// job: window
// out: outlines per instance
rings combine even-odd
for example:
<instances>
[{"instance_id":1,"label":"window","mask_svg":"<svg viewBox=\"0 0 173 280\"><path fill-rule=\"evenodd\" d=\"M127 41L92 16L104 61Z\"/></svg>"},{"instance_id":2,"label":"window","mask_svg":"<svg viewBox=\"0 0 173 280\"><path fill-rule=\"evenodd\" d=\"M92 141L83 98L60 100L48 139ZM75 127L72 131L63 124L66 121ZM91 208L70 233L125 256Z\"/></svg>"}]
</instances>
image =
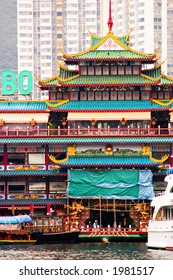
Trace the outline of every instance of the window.
<instances>
[{"instance_id":1,"label":"window","mask_svg":"<svg viewBox=\"0 0 173 280\"><path fill-rule=\"evenodd\" d=\"M102 70L101 66L95 66L95 74L98 75L102 75Z\"/></svg>"},{"instance_id":2,"label":"window","mask_svg":"<svg viewBox=\"0 0 173 280\"><path fill-rule=\"evenodd\" d=\"M8 186L8 190L9 194L14 193L12 194L19 193L22 194L20 193L25 193L25 183L15 183L17 184L11 183L9 181Z\"/></svg>"},{"instance_id":3,"label":"window","mask_svg":"<svg viewBox=\"0 0 173 280\"><path fill-rule=\"evenodd\" d=\"M94 75L94 66L90 66L89 68L88 66L88 75Z\"/></svg>"},{"instance_id":4,"label":"window","mask_svg":"<svg viewBox=\"0 0 173 280\"><path fill-rule=\"evenodd\" d=\"M2 184L0 184L0 193L3 194L4 192L4 185Z\"/></svg>"},{"instance_id":5,"label":"window","mask_svg":"<svg viewBox=\"0 0 173 280\"><path fill-rule=\"evenodd\" d=\"M29 194L36 193L45 193L46 191L46 183L44 182L30 182L29 185Z\"/></svg>"},{"instance_id":6,"label":"window","mask_svg":"<svg viewBox=\"0 0 173 280\"><path fill-rule=\"evenodd\" d=\"M8 154L7 157L7 163L9 164L16 165L14 164L19 164L24 165L25 163L25 154L19 154L15 153L17 154L13 153L15 154Z\"/></svg>"},{"instance_id":7,"label":"window","mask_svg":"<svg viewBox=\"0 0 173 280\"><path fill-rule=\"evenodd\" d=\"M81 65L80 70L81 75L87 75L87 67L86 66L82 66Z\"/></svg>"},{"instance_id":8,"label":"window","mask_svg":"<svg viewBox=\"0 0 173 280\"><path fill-rule=\"evenodd\" d=\"M66 183L64 182L50 182L49 187L49 193L56 193L60 194L62 193L66 193Z\"/></svg>"},{"instance_id":9,"label":"window","mask_svg":"<svg viewBox=\"0 0 173 280\"><path fill-rule=\"evenodd\" d=\"M45 164L45 154L43 153L30 153L32 154L28 154L28 163L31 164Z\"/></svg>"}]
</instances>

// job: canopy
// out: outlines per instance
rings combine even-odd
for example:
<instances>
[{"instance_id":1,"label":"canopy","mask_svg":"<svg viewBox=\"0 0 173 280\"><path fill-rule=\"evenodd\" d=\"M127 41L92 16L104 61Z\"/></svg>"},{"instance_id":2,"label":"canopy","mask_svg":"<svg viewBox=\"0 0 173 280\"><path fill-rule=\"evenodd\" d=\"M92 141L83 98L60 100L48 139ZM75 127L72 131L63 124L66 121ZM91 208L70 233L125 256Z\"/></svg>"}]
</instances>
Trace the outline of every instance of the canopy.
<instances>
[{"instance_id":1,"label":"canopy","mask_svg":"<svg viewBox=\"0 0 173 280\"><path fill-rule=\"evenodd\" d=\"M152 174L150 170L122 170L115 169L113 170L98 171L82 170L68 170L68 177L67 196L75 198L95 198L118 199L145 199L152 200L154 196L153 186L152 181Z\"/></svg>"},{"instance_id":2,"label":"canopy","mask_svg":"<svg viewBox=\"0 0 173 280\"><path fill-rule=\"evenodd\" d=\"M0 224L19 224L28 222L32 222L32 220L30 216L28 215L20 215L16 216L1 216L0 219Z\"/></svg>"}]
</instances>

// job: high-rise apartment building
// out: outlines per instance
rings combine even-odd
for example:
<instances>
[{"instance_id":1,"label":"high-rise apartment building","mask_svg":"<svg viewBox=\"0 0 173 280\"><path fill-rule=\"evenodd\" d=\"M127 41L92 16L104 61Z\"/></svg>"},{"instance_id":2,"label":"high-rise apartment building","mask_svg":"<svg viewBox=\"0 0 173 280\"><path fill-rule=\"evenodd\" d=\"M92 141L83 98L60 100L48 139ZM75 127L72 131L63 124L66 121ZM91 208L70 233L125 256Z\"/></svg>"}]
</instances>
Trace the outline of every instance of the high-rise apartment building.
<instances>
[{"instance_id":1,"label":"high-rise apartment building","mask_svg":"<svg viewBox=\"0 0 173 280\"><path fill-rule=\"evenodd\" d=\"M173 43L173 0L148 0L150 1L142 0L112 0L112 15L114 22L114 27L113 27L115 34L120 35L126 35L131 29L130 39L130 43L132 48L140 50L144 52L151 53L159 49L160 49L160 61L162 62L167 59L163 66L163 70L173 77L173 51L172 47ZM103 0L103 11L107 10L106 8L108 4L108 0ZM107 19L107 14L105 14L104 22Z\"/></svg>"},{"instance_id":2,"label":"high-rise apartment building","mask_svg":"<svg viewBox=\"0 0 173 280\"><path fill-rule=\"evenodd\" d=\"M57 11L57 0L53 0L49 1L45 0L18 0L17 3L18 32L18 71L27 70L34 74L38 76L40 75L43 79L54 73L56 69L57 43L57 25L56 21ZM39 98L39 92L35 84L33 91L33 98Z\"/></svg>"},{"instance_id":3,"label":"high-rise apartment building","mask_svg":"<svg viewBox=\"0 0 173 280\"><path fill-rule=\"evenodd\" d=\"M90 36L89 31L98 34L100 33L100 0L93 1L93 0L45 0L17 0L18 32L18 71L27 70L35 74L43 79L53 76L57 69L56 61L61 59L62 55L60 48L69 53L73 53L82 51L88 48L90 43ZM34 92L33 94L34 98L41 98L41 94L40 94L35 82Z\"/></svg>"}]
</instances>

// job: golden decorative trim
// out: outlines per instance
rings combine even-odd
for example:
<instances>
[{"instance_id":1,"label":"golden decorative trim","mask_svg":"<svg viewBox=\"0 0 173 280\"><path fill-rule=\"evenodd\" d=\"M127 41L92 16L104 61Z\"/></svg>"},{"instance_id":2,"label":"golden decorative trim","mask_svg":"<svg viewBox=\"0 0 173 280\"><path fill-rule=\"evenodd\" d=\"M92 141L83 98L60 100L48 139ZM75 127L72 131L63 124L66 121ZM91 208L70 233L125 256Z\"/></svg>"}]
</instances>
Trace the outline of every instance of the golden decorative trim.
<instances>
[{"instance_id":1,"label":"golden decorative trim","mask_svg":"<svg viewBox=\"0 0 173 280\"><path fill-rule=\"evenodd\" d=\"M47 105L48 106L54 108L58 107L69 102L69 100L63 100L57 102L59 103L51 104L51 101L45 100L44 100Z\"/></svg>"},{"instance_id":2,"label":"golden decorative trim","mask_svg":"<svg viewBox=\"0 0 173 280\"><path fill-rule=\"evenodd\" d=\"M79 77L81 75L78 74L76 75L75 76L64 79L63 79L58 76L58 80L61 82L67 82Z\"/></svg>"},{"instance_id":3,"label":"golden decorative trim","mask_svg":"<svg viewBox=\"0 0 173 280\"><path fill-rule=\"evenodd\" d=\"M155 78L152 77L144 74L141 74L141 76L152 81L159 81L163 76L163 75L162 73L159 77Z\"/></svg>"},{"instance_id":4,"label":"golden decorative trim","mask_svg":"<svg viewBox=\"0 0 173 280\"><path fill-rule=\"evenodd\" d=\"M67 157L64 159L60 160L56 160L56 159L53 155L49 155L49 158L52 162L58 164L56 163L60 163L68 161L68 157Z\"/></svg>"},{"instance_id":5,"label":"golden decorative trim","mask_svg":"<svg viewBox=\"0 0 173 280\"><path fill-rule=\"evenodd\" d=\"M133 50L133 49L128 46L127 46L120 41L119 40L117 36L116 38L116 36L112 34L114 33L109 33L104 37L103 38L103 39L95 45L90 47L89 49L84 51L73 54L68 54L61 49L62 54L67 57L73 57L78 55L82 55L87 53L93 50L95 50L103 44L106 40L110 38L112 39L119 45L126 50L130 51L134 53L136 53L140 55L140 54L147 57L148 56L154 57L153 56L156 54L147 54L140 51Z\"/></svg>"},{"instance_id":6,"label":"golden decorative trim","mask_svg":"<svg viewBox=\"0 0 173 280\"><path fill-rule=\"evenodd\" d=\"M159 160L160 159L156 159L150 156L150 160L153 162L156 162L163 163L168 159L170 155L165 155Z\"/></svg>"},{"instance_id":7,"label":"golden decorative trim","mask_svg":"<svg viewBox=\"0 0 173 280\"><path fill-rule=\"evenodd\" d=\"M173 99L169 100L163 100L151 99L151 101L161 106L166 107L172 104L173 103Z\"/></svg>"}]
</instances>

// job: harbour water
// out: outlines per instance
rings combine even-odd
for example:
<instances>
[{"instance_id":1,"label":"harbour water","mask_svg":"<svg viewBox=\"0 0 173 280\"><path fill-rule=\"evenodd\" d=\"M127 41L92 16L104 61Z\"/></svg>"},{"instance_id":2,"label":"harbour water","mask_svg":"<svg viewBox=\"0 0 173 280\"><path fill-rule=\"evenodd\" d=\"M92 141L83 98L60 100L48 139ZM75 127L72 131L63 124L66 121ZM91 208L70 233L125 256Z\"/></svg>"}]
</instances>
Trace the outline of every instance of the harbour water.
<instances>
[{"instance_id":1,"label":"harbour water","mask_svg":"<svg viewBox=\"0 0 173 280\"><path fill-rule=\"evenodd\" d=\"M15 244L11 245L0 245L0 259L3 260L173 260L173 251L155 250L148 249L145 243L111 243L107 244L99 243L95 244L91 243L82 243L78 244L68 244L30 245L25 244L19 245Z\"/></svg>"}]
</instances>

